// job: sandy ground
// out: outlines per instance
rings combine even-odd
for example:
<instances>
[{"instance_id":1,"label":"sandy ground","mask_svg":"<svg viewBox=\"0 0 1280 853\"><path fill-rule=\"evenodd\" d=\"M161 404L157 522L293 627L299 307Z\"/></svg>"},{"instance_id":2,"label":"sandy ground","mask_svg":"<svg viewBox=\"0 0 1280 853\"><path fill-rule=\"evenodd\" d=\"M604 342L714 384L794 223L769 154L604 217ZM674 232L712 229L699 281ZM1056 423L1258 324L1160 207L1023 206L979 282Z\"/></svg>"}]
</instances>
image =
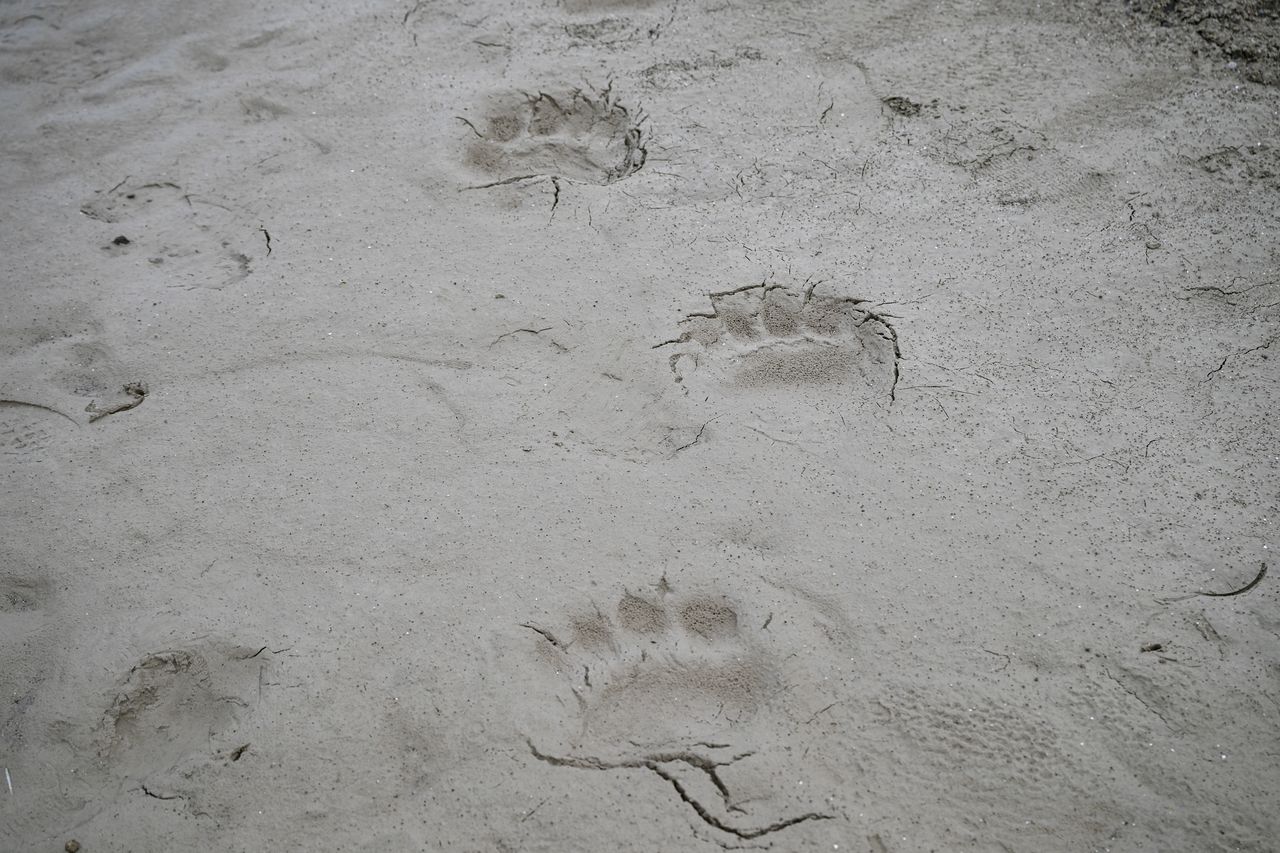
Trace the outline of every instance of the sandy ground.
<instances>
[{"instance_id":1,"label":"sandy ground","mask_svg":"<svg viewBox=\"0 0 1280 853\"><path fill-rule=\"evenodd\" d=\"M1280 579L1263 571L1277 529L1280 158L1275 3L743 2L739 0L184 4L87 2L0 4L4 287L0 328L0 765L0 849L11 851L344 850L1264 851L1280 849Z\"/></svg>"}]
</instances>

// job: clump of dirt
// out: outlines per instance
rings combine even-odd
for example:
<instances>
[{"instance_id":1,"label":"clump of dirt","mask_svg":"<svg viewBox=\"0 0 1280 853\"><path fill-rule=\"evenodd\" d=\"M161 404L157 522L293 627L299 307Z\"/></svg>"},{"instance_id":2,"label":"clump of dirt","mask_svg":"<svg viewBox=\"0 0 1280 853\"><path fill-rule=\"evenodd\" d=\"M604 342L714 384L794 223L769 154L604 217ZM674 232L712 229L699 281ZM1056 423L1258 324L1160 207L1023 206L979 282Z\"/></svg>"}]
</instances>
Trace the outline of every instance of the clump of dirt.
<instances>
[{"instance_id":1,"label":"clump of dirt","mask_svg":"<svg viewBox=\"0 0 1280 853\"><path fill-rule=\"evenodd\" d=\"M1219 48L1227 59L1237 63L1241 74L1250 81L1272 86L1280 85L1280 0L1126 0L1130 9L1164 26L1191 28L1203 39Z\"/></svg>"}]
</instances>

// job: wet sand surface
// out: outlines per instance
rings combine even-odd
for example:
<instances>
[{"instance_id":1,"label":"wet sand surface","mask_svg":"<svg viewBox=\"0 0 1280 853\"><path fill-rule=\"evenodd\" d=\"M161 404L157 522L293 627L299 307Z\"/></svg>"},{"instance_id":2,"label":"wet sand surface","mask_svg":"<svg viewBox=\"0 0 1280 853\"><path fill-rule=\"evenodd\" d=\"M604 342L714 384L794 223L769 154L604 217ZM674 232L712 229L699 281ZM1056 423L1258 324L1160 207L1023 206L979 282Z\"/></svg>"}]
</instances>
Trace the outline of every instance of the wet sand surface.
<instances>
[{"instance_id":1,"label":"wet sand surface","mask_svg":"<svg viewBox=\"0 0 1280 853\"><path fill-rule=\"evenodd\" d=\"M4 290L0 302L0 765L0 849L20 851L333 850L1263 851L1280 838L1280 619L1269 551L1275 544L1280 286L1277 22L1268 4L570 1L169 4L7 2L0 11Z\"/></svg>"}]
</instances>

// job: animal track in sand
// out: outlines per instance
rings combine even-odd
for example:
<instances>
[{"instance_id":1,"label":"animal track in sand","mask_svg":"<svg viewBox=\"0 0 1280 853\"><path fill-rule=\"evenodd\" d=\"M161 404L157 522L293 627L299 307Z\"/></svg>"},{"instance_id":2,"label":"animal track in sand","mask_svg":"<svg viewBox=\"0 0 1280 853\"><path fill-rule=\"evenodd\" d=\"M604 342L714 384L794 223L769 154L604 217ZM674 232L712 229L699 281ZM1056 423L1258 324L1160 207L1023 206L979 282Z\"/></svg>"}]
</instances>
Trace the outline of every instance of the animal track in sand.
<instances>
[{"instance_id":1,"label":"animal track in sand","mask_svg":"<svg viewBox=\"0 0 1280 853\"><path fill-rule=\"evenodd\" d=\"M552 766L602 771L646 769L665 781L705 825L739 839L759 838L806 821L830 819L831 815L815 811L768 810L769 796L759 796L759 779L752 780L752 731L777 732L782 722L770 700L786 691L781 663L745 623L736 605L723 595L707 594L676 598L663 582L656 597L626 592L609 615L598 609L573 616L563 633L527 622L523 627L534 633L535 656L565 680L573 702L563 706L564 719L574 733L557 747L527 739L533 757ZM740 795L739 784L757 788L755 796ZM766 772L763 777L768 788L774 774Z\"/></svg>"},{"instance_id":2,"label":"animal track in sand","mask_svg":"<svg viewBox=\"0 0 1280 853\"><path fill-rule=\"evenodd\" d=\"M149 774L167 771L190 755L203 752L212 753L213 740L235 728L240 712L250 707L241 696L258 676L265 662L248 650L234 650L227 654L210 650L210 657L195 651L177 649L151 653L140 660L124 677L113 700L98 726L99 754L119 777L145 779Z\"/></svg>"},{"instance_id":3,"label":"animal track in sand","mask_svg":"<svg viewBox=\"0 0 1280 853\"><path fill-rule=\"evenodd\" d=\"M677 382L684 382L691 374L708 368L736 386L753 389L773 389L820 386L863 388L893 401L900 373L901 352L896 331L888 316L876 312L865 299L815 295L815 284L800 292L776 285L759 284L711 294L712 312L688 315L680 324L685 328L678 338L657 344L655 348L677 347L669 362Z\"/></svg>"},{"instance_id":4,"label":"animal track in sand","mask_svg":"<svg viewBox=\"0 0 1280 853\"><path fill-rule=\"evenodd\" d=\"M535 179L564 179L605 185L629 176L643 167L647 155L643 116L622 106L608 89L597 94L576 89L554 94L539 91L536 95L517 93L494 96L479 123L458 117L473 138L467 143L464 156L466 164L489 180L472 188L484 188Z\"/></svg>"},{"instance_id":5,"label":"animal track in sand","mask_svg":"<svg viewBox=\"0 0 1280 853\"><path fill-rule=\"evenodd\" d=\"M160 273L170 280L170 286L219 289L247 278L251 272L251 258L245 251L251 244L263 245L263 232L221 202L190 192L173 181L132 182L127 178L111 189L99 192L80 206L81 213L97 221L120 226L102 248L113 257L144 256L142 268Z\"/></svg>"}]
</instances>

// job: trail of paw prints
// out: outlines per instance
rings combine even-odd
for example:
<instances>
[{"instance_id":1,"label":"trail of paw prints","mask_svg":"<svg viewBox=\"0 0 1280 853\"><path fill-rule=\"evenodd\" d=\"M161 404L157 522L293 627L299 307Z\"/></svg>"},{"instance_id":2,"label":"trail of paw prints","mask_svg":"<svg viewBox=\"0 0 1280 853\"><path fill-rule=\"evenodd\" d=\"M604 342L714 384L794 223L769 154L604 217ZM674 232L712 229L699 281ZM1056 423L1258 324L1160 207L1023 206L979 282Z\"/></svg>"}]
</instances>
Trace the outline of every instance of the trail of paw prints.
<instances>
[{"instance_id":1,"label":"trail of paw prints","mask_svg":"<svg viewBox=\"0 0 1280 853\"><path fill-rule=\"evenodd\" d=\"M628 177L643 168L648 154L644 115L622 106L610 89L598 92L575 89L567 91L493 95L478 121L458 115L467 139L462 158L468 168L483 178L472 190L529 181L550 180L554 185L557 202L561 180L605 185Z\"/></svg>"},{"instance_id":2,"label":"trail of paw prints","mask_svg":"<svg viewBox=\"0 0 1280 853\"><path fill-rule=\"evenodd\" d=\"M681 323L683 330L677 338L657 344L654 349L674 348L668 362L676 383L684 383L694 375L709 373L725 384L745 389L766 390L823 387L839 388L893 401L900 376L901 351L897 332L889 316L875 311L867 300L815 294L816 284L800 290L762 284L711 294L712 312L688 315Z\"/></svg>"},{"instance_id":3,"label":"trail of paw prints","mask_svg":"<svg viewBox=\"0 0 1280 853\"><path fill-rule=\"evenodd\" d=\"M92 219L113 226L114 234L107 230L102 250L111 257L130 257L145 261L143 268L163 276L170 287L221 289L246 278L253 272L249 246L271 248L264 229L254 226L222 202L190 191L173 181L135 181L127 178L114 187L96 194L81 205L80 212Z\"/></svg>"},{"instance_id":4,"label":"trail of paw prints","mask_svg":"<svg viewBox=\"0 0 1280 853\"><path fill-rule=\"evenodd\" d=\"M758 839L806 822L829 820L836 816L793 801L776 788L778 764L758 755L757 744L772 744L787 725L776 698L790 692L784 684L782 662L745 622L733 600L718 594L675 596L663 582L654 596L625 592L608 614L598 609L573 615L564 630L526 622L536 659L567 687L570 700L561 699L559 738L549 729L527 740L532 757L551 766L598 771L645 769L664 781L703 826L737 839Z\"/></svg>"}]
</instances>

